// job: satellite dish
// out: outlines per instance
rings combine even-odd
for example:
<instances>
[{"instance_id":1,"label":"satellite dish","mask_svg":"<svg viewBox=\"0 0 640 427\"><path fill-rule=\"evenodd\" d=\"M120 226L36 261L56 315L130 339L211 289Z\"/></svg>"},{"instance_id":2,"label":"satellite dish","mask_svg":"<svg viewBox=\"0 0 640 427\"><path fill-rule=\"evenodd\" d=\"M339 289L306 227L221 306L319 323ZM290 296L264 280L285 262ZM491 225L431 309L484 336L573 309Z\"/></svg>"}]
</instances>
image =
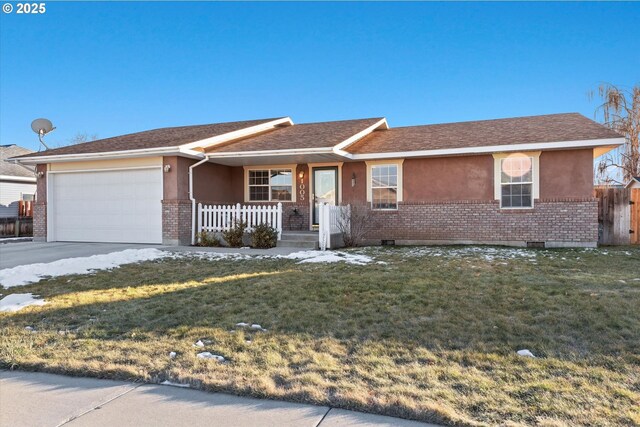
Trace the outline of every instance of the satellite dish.
<instances>
[{"instance_id":1,"label":"satellite dish","mask_svg":"<svg viewBox=\"0 0 640 427\"><path fill-rule=\"evenodd\" d=\"M55 128L50 120L43 118L38 118L31 123L31 127L34 132L38 134L39 140L46 149L50 149L44 142L42 138L47 134L55 129Z\"/></svg>"}]
</instances>

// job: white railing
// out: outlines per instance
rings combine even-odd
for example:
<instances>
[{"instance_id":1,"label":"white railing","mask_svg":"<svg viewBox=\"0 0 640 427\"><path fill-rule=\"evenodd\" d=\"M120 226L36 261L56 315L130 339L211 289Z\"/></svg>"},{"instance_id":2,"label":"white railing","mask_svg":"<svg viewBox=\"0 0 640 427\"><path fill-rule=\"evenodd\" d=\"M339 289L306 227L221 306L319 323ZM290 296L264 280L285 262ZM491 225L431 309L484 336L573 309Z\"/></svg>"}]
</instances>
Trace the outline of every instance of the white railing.
<instances>
[{"instance_id":1,"label":"white railing","mask_svg":"<svg viewBox=\"0 0 640 427\"><path fill-rule=\"evenodd\" d=\"M322 250L326 250L327 247L331 248L331 235L349 231L350 223L350 206L336 206L325 204L319 204L319 245Z\"/></svg>"},{"instance_id":2,"label":"white railing","mask_svg":"<svg viewBox=\"0 0 640 427\"><path fill-rule=\"evenodd\" d=\"M199 203L197 209L197 228L198 232L206 231L209 232L220 232L228 230L234 227L237 222L244 222L247 226L247 231L251 231L258 224L267 224L277 230L278 234L278 240L281 240L282 228L282 204L272 205L242 205L238 203L237 205L205 205Z\"/></svg>"}]
</instances>

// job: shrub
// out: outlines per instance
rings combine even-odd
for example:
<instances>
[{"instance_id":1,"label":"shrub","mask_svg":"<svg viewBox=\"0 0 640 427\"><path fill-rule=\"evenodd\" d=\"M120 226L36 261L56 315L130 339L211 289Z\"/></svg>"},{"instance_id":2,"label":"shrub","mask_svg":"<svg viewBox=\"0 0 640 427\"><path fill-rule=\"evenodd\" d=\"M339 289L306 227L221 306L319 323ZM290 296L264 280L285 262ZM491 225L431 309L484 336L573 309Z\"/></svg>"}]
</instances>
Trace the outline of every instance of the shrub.
<instances>
[{"instance_id":1,"label":"shrub","mask_svg":"<svg viewBox=\"0 0 640 427\"><path fill-rule=\"evenodd\" d=\"M265 223L260 224L255 226L251 234L251 243L252 247L256 248L265 249L271 248L276 246L278 233L276 229Z\"/></svg>"},{"instance_id":2,"label":"shrub","mask_svg":"<svg viewBox=\"0 0 640 427\"><path fill-rule=\"evenodd\" d=\"M196 235L197 239L197 245L205 247L219 247L223 245L220 240L214 233L210 233L206 231L202 231Z\"/></svg>"},{"instance_id":3,"label":"shrub","mask_svg":"<svg viewBox=\"0 0 640 427\"><path fill-rule=\"evenodd\" d=\"M235 221L234 226L230 229L222 232L223 237L229 247L233 247L235 248L243 246L243 238L247 225L245 222L239 221Z\"/></svg>"},{"instance_id":4,"label":"shrub","mask_svg":"<svg viewBox=\"0 0 640 427\"><path fill-rule=\"evenodd\" d=\"M363 204L351 204L350 209L342 213L338 218L338 226L343 238L343 242L346 247L356 247L360 245L364 237L368 232L377 227L377 224L368 206Z\"/></svg>"}]
</instances>

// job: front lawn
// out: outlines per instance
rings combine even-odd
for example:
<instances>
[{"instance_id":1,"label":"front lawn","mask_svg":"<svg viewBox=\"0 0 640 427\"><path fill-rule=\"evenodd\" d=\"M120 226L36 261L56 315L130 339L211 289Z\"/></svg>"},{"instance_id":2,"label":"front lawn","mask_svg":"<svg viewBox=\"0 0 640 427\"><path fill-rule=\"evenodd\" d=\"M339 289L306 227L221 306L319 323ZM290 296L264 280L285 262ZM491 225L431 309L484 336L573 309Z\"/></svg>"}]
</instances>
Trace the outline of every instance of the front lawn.
<instances>
[{"instance_id":1,"label":"front lawn","mask_svg":"<svg viewBox=\"0 0 640 427\"><path fill-rule=\"evenodd\" d=\"M292 259L212 260L191 256L136 264L83 276L64 276L25 286L0 290L3 294L28 292L45 297L47 304L12 313L0 313L0 368L36 370L121 379L183 383L202 389L320 404L452 425L640 425L640 248L613 248L593 250L533 250L466 247L434 248L371 248L354 251L374 258L366 266L341 263L302 263ZM195 355L205 351L226 357L225 363L199 358ZM267 331L235 326L240 322L260 324ZM519 357L515 351L528 348L537 358ZM193 346L200 339L205 347Z\"/></svg>"}]
</instances>

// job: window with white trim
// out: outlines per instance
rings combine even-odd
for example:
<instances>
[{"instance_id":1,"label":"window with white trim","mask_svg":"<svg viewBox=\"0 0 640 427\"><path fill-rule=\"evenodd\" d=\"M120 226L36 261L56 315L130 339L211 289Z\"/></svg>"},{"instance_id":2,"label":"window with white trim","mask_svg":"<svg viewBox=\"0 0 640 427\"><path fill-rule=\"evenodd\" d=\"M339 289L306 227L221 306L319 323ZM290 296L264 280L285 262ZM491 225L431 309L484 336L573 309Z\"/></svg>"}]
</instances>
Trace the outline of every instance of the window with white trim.
<instances>
[{"instance_id":1,"label":"window with white trim","mask_svg":"<svg viewBox=\"0 0 640 427\"><path fill-rule=\"evenodd\" d=\"M399 169L397 164L376 164L371 166L371 201L373 209L397 209L398 203L398 171Z\"/></svg>"},{"instance_id":2,"label":"window with white trim","mask_svg":"<svg viewBox=\"0 0 640 427\"><path fill-rule=\"evenodd\" d=\"M248 170L248 177L249 201L291 201L293 192L292 179L292 169L266 169L262 170Z\"/></svg>"},{"instance_id":3,"label":"window with white trim","mask_svg":"<svg viewBox=\"0 0 640 427\"><path fill-rule=\"evenodd\" d=\"M502 208L533 208L533 185L534 181L533 172L533 167L534 161L533 157L524 155L514 155L500 159L500 200Z\"/></svg>"}]
</instances>

